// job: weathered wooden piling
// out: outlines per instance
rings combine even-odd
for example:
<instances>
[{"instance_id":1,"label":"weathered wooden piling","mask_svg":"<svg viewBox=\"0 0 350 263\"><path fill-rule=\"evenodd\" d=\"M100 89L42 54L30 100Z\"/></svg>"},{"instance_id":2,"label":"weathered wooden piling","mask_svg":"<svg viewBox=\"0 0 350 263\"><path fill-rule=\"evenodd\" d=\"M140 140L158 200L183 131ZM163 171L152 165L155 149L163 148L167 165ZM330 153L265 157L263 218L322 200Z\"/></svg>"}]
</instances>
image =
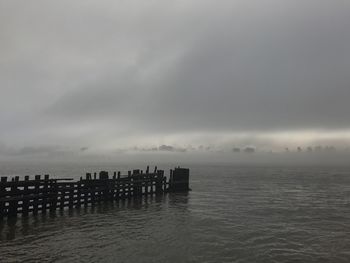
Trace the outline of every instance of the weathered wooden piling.
<instances>
[{"instance_id":1,"label":"weathered wooden piling","mask_svg":"<svg viewBox=\"0 0 350 263\"><path fill-rule=\"evenodd\" d=\"M179 168L176 168L172 171L171 169L170 176L169 187L169 191L175 192L184 191L188 191L190 190L189 185L189 169L183 168L177 167Z\"/></svg>"},{"instance_id":2,"label":"weathered wooden piling","mask_svg":"<svg viewBox=\"0 0 350 263\"><path fill-rule=\"evenodd\" d=\"M0 182L0 218L3 218L5 215L5 203L6 203L4 199L6 196L6 189L5 185L7 181L7 177L1 177Z\"/></svg>"},{"instance_id":3,"label":"weathered wooden piling","mask_svg":"<svg viewBox=\"0 0 350 263\"><path fill-rule=\"evenodd\" d=\"M10 180L6 177L1 177L0 182L0 219L6 217L12 217L22 213L25 216L32 212L35 216L40 211L45 214L47 210L53 212L59 209L69 208L92 205L98 202L115 201L131 198L137 198L142 196L155 194L160 195L167 192L189 191L189 169L179 168L170 171L170 179L168 183L163 170L158 170L157 166L151 173L148 165L146 170L142 170L136 169L132 171L128 171L127 175L122 176L120 172L113 172L113 176L109 177L108 171L101 171L97 177L97 173L87 173L84 180L81 176L79 181L74 181L68 178L59 179L51 178L46 174L42 180L40 175L35 175L34 180L27 176L22 180L17 176Z\"/></svg>"},{"instance_id":4,"label":"weathered wooden piling","mask_svg":"<svg viewBox=\"0 0 350 263\"><path fill-rule=\"evenodd\" d=\"M23 203L22 211L23 215L28 215L29 211L29 202L28 198L24 198ZM28 194L27 195L31 192L29 192L27 181L28 182L30 177L29 176L25 176L24 181L27 183L25 184L24 185L24 194Z\"/></svg>"}]
</instances>

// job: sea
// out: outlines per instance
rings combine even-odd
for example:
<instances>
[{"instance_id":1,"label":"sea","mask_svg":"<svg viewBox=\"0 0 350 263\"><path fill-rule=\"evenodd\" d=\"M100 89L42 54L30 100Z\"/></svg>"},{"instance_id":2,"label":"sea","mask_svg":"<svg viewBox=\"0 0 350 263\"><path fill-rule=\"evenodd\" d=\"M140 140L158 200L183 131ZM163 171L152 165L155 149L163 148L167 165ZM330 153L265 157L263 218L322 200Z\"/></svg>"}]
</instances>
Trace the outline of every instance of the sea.
<instances>
[{"instance_id":1,"label":"sea","mask_svg":"<svg viewBox=\"0 0 350 263\"><path fill-rule=\"evenodd\" d=\"M110 203L104 203L93 207L68 209L51 214L23 217L9 220L5 219L0 222L0 262L196 262L350 262L350 167L295 166L210 164L193 164L187 163L185 167L190 169L190 183L191 191L187 193L173 193L162 196L153 196ZM145 169L145 164L69 164L33 165L13 164L0 166L0 176L31 175L48 173L53 177L79 178L87 172L110 171L126 171L130 169ZM166 176L176 164L158 164L158 169L164 169Z\"/></svg>"}]
</instances>

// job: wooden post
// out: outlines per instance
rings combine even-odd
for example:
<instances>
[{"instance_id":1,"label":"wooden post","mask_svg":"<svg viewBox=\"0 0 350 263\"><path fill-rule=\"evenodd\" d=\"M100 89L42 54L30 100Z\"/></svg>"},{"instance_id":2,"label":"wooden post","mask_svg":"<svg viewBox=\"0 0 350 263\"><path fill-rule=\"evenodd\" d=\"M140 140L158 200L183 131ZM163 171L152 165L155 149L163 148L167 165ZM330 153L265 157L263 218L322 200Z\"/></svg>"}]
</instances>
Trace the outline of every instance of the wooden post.
<instances>
[{"instance_id":1,"label":"wooden post","mask_svg":"<svg viewBox=\"0 0 350 263\"><path fill-rule=\"evenodd\" d=\"M64 188L67 188L67 184L63 183L61 184L59 185L61 186L57 186L58 190L60 194L60 210L63 210L65 205L66 197L66 191L68 191Z\"/></svg>"},{"instance_id":2,"label":"wooden post","mask_svg":"<svg viewBox=\"0 0 350 263\"><path fill-rule=\"evenodd\" d=\"M144 193L147 197L148 193L148 189L149 179L149 175L148 170L149 172L149 168L147 165L147 171L144 181L143 179L144 183Z\"/></svg>"},{"instance_id":3,"label":"wooden post","mask_svg":"<svg viewBox=\"0 0 350 263\"><path fill-rule=\"evenodd\" d=\"M153 194L153 188L154 178L154 174L151 174L149 180L149 189L150 187L149 193L152 194Z\"/></svg>"},{"instance_id":4,"label":"wooden post","mask_svg":"<svg viewBox=\"0 0 350 263\"><path fill-rule=\"evenodd\" d=\"M37 215L38 211L39 196L40 192L40 177L42 176L38 175L35 175L35 180L34 184L35 182L34 196L35 196L33 200L33 214L36 215Z\"/></svg>"},{"instance_id":5,"label":"wooden post","mask_svg":"<svg viewBox=\"0 0 350 263\"><path fill-rule=\"evenodd\" d=\"M89 187L91 198L91 203L93 207L96 201L95 192L96 194L95 183L97 182L93 181L93 184L90 184L90 189Z\"/></svg>"},{"instance_id":6,"label":"wooden post","mask_svg":"<svg viewBox=\"0 0 350 263\"><path fill-rule=\"evenodd\" d=\"M56 211L57 205L58 190L57 187L57 180L50 180L50 194L51 198L50 205L50 212L52 212Z\"/></svg>"},{"instance_id":7,"label":"wooden post","mask_svg":"<svg viewBox=\"0 0 350 263\"><path fill-rule=\"evenodd\" d=\"M74 196L75 184L71 183L73 184L69 184L69 207L70 209L73 208L74 202Z\"/></svg>"},{"instance_id":8,"label":"wooden post","mask_svg":"<svg viewBox=\"0 0 350 263\"><path fill-rule=\"evenodd\" d=\"M42 203L42 213L45 214L46 212L47 206L47 202L50 197L48 191L49 175L47 174L45 175L44 176L44 185L42 193L43 194Z\"/></svg>"},{"instance_id":9,"label":"wooden post","mask_svg":"<svg viewBox=\"0 0 350 263\"><path fill-rule=\"evenodd\" d=\"M108 172L106 171L101 171L99 174L99 179L101 180L105 180L109 179Z\"/></svg>"},{"instance_id":10,"label":"wooden post","mask_svg":"<svg viewBox=\"0 0 350 263\"><path fill-rule=\"evenodd\" d=\"M89 187L88 189L87 184L90 183L86 181L82 183L85 185L83 186L84 202L84 206L87 206L88 204L88 200L90 192L88 191Z\"/></svg>"},{"instance_id":11,"label":"wooden post","mask_svg":"<svg viewBox=\"0 0 350 263\"><path fill-rule=\"evenodd\" d=\"M115 199L116 191L116 182L117 174L115 171L113 174L113 179L110 183L110 199L113 200Z\"/></svg>"},{"instance_id":12,"label":"wooden post","mask_svg":"<svg viewBox=\"0 0 350 263\"><path fill-rule=\"evenodd\" d=\"M7 177L1 177L0 186L0 220L7 214L5 210L5 201L1 201L1 198L6 196L6 190L5 186L2 185L2 184L7 182Z\"/></svg>"},{"instance_id":13,"label":"wooden post","mask_svg":"<svg viewBox=\"0 0 350 263\"><path fill-rule=\"evenodd\" d=\"M24 181L25 181L23 193L24 193L24 198L22 206L22 212L24 216L27 216L28 215L29 205L29 201L28 197L29 195L28 190L29 176L25 176Z\"/></svg>"},{"instance_id":14,"label":"wooden post","mask_svg":"<svg viewBox=\"0 0 350 263\"><path fill-rule=\"evenodd\" d=\"M124 180L121 184L121 188L122 194L121 195L122 199L125 199L126 197L126 184Z\"/></svg>"},{"instance_id":15,"label":"wooden post","mask_svg":"<svg viewBox=\"0 0 350 263\"><path fill-rule=\"evenodd\" d=\"M166 176L164 176L163 179L163 184L162 182L163 188L163 192L167 192L166 184L167 180Z\"/></svg>"},{"instance_id":16,"label":"wooden post","mask_svg":"<svg viewBox=\"0 0 350 263\"><path fill-rule=\"evenodd\" d=\"M163 180L164 172L163 170L159 170L158 172L157 170L156 185L156 190L155 188L156 194L161 194L163 193L162 184Z\"/></svg>"},{"instance_id":17,"label":"wooden post","mask_svg":"<svg viewBox=\"0 0 350 263\"><path fill-rule=\"evenodd\" d=\"M189 169L181 168L175 168L170 179L169 186L169 190L172 191L189 191Z\"/></svg>"},{"instance_id":18,"label":"wooden post","mask_svg":"<svg viewBox=\"0 0 350 263\"><path fill-rule=\"evenodd\" d=\"M79 182L77 182L77 198L76 207L80 207L81 205L81 181Z\"/></svg>"},{"instance_id":19,"label":"wooden post","mask_svg":"<svg viewBox=\"0 0 350 263\"><path fill-rule=\"evenodd\" d=\"M120 173L121 175L120 171L118 171L117 178L116 183L115 181L114 187L116 187L116 194L115 199L118 200L119 200L120 196Z\"/></svg>"},{"instance_id":20,"label":"wooden post","mask_svg":"<svg viewBox=\"0 0 350 263\"><path fill-rule=\"evenodd\" d=\"M130 198L130 180L125 183L125 187L126 197L129 198Z\"/></svg>"},{"instance_id":21,"label":"wooden post","mask_svg":"<svg viewBox=\"0 0 350 263\"><path fill-rule=\"evenodd\" d=\"M102 188L99 194L100 194L100 196L99 200L106 201L109 199L109 183L108 185L109 176L107 171L102 171L99 173L99 177L100 181L99 183Z\"/></svg>"},{"instance_id":22,"label":"wooden post","mask_svg":"<svg viewBox=\"0 0 350 263\"><path fill-rule=\"evenodd\" d=\"M136 196L138 195L139 181L138 183L139 179L140 170L136 169L138 170L133 170L133 172L132 179L129 180L132 180L132 184L131 185L133 189L132 188L132 192L130 188L129 189L129 196L134 195L132 196Z\"/></svg>"}]
</instances>

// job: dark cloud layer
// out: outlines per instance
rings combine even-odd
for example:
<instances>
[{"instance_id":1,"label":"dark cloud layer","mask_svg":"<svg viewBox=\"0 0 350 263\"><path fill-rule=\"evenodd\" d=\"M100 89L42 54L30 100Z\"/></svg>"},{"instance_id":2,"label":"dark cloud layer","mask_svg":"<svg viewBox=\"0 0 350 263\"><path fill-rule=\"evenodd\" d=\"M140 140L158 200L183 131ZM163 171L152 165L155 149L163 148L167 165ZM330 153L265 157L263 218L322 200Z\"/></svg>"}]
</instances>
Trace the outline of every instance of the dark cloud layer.
<instances>
[{"instance_id":1,"label":"dark cloud layer","mask_svg":"<svg viewBox=\"0 0 350 263\"><path fill-rule=\"evenodd\" d=\"M346 142L349 138L350 111L348 105L350 94L350 4L346 1L311 0L307 1L278 0L226 1L105 1L67 1L50 2L0 1L0 82L1 96L0 101L1 141L7 145L18 147L43 147L54 144L92 150L96 148L115 149L135 146L161 149L160 145L175 145L173 150L182 149L191 139L200 144L225 144L229 139L206 142L205 135L231 138L235 134L252 134L251 143L257 142L260 135L289 132L297 137L305 131L316 131L314 141L328 132L345 134L345 138L335 138ZM244 136L240 145L250 144Z\"/></svg>"}]
</instances>

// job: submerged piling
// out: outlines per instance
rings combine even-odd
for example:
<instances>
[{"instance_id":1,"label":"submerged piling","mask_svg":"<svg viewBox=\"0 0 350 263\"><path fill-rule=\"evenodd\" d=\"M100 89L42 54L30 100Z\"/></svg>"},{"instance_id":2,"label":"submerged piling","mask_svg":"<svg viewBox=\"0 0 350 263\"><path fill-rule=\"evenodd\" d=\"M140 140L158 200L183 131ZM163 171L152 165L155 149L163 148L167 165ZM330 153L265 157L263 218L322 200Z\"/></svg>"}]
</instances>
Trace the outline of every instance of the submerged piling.
<instances>
[{"instance_id":1,"label":"submerged piling","mask_svg":"<svg viewBox=\"0 0 350 263\"><path fill-rule=\"evenodd\" d=\"M7 217L14 217L18 214L28 215L30 213L37 214L40 210L43 214L48 210L53 213L57 208L61 209L92 205L98 202L115 201L122 200L128 198L138 198L144 195L161 195L168 192L176 192L189 191L189 169L181 168L176 168L170 171L170 178L168 182L163 170L158 170L157 166L151 173L148 165L145 171L136 169L126 175L121 175L121 172L113 172L113 176L109 177L108 171L101 171L98 175L97 179L97 173L86 173L85 180L82 176L77 182L69 178L55 179L46 174L42 180L40 175L35 175L34 180L27 176L22 180L17 176L11 180L7 177L1 177L0 182L0 219Z\"/></svg>"}]
</instances>

